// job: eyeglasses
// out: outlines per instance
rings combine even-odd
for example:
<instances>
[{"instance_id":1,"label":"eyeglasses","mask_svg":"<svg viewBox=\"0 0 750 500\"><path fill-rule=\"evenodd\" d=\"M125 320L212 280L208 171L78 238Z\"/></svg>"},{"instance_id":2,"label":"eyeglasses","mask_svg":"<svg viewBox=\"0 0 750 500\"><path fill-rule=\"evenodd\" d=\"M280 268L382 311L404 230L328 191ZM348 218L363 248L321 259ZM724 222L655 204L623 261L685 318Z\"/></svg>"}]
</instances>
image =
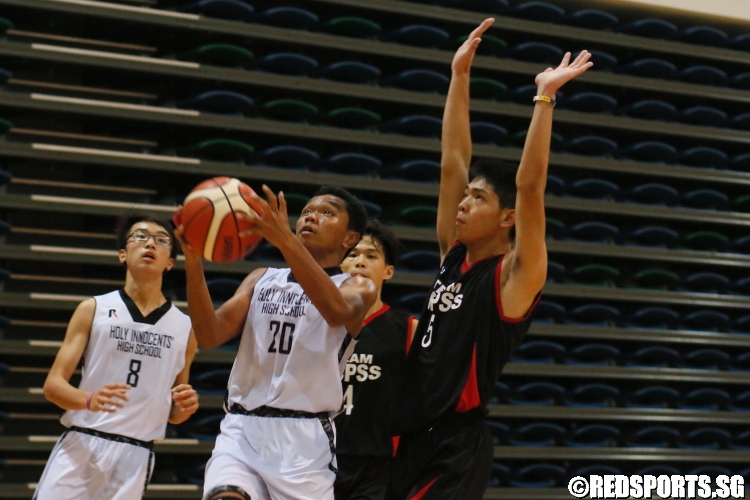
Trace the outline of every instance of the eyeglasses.
<instances>
[{"instance_id":1,"label":"eyeglasses","mask_svg":"<svg viewBox=\"0 0 750 500\"><path fill-rule=\"evenodd\" d=\"M171 246L171 239L169 236L160 234L152 234L147 231L143 230L136 230L128 236L128 239L131 239L138 244L145 244L149 239L153 237L155 243L160 246L165 247Z\"/></svg>"}]
</instances>

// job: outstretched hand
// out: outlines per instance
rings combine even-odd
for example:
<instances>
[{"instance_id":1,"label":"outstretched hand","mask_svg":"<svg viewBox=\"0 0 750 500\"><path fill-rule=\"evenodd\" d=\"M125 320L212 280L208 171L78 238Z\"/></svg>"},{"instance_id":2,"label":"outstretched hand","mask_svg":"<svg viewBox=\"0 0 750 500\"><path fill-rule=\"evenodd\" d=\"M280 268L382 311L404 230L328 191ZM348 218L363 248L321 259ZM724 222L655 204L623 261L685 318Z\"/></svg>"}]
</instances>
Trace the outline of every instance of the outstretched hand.
<instances>
[{"instance_id":1,"label":"outstretched hand","mask_svg":"<svg viewBox=\"0 0 750 500\"><path fill-rule=\"evenodd\" d=\"M560 65L556 68L548 68L543 72L537 75L535 81L538 87L538 95L546 95L550 97L554 96L557 90L569 81L579 76L594 65L589 60L592 54L583 49L573 62L570 64L571 52L566 53Z\"/></svg>"},{"instance_id":2,"label":"outstretched hand","mask_svg":"<svg viewBox=\"0 0 750 500\"><path fill-rule=\"evenodd\" d=\"M202 254L194 249L186 240L184 236L184 228L181 221L183 206L179 205L172 219L175 226L174 235L180 244L181 249L186 258L193 256L202 257Z\"/></svg>"},{"instance_id":3,"label":"outstretched hand","mask_svg":"<svg viewBox=\"0 0 750 500\"><path fill-rule=\"evenodd\" d=\"M251 196L255 203L262 208L262 213L255 212L250 215L246 216L256 224L254 228L240 233L240 237L251 235L261 235L270 243L278 248L282 245L285 239L293 235L289 223L287 209L287 204L282 191L276 196L267 185L263 185L262 188L269 201L264 200L254 193Z\"/></svg>"},{"instance_id":4,"label":"outstretched hand","mask_svg":"<svg viewBox=\"0 0 750 500\"><path fill-rule=\"evenodd\" d=\"M488 18L483 21L468 37L466 41L461 45L454 56L452 63L452 72L458 74L465 74L469 72L474 57L478 46L481 41L481 36L494 22L494 18Z\"/></svg>"}]
</instances>

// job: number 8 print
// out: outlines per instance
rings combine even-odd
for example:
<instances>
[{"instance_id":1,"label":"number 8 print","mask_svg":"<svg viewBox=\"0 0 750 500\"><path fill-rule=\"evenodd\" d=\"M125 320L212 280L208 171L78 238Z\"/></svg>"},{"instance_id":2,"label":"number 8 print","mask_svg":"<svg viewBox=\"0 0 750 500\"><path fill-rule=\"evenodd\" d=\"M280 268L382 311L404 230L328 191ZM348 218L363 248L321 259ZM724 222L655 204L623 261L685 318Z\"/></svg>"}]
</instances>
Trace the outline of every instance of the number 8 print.
<instances>
[{"instance_id":1,"label":"number 8 print","mask_svg":"<svg viewBox=\"0 0 750 500\"><path fill-rule=\"evenodd\" d=\"M139 372L141 368L141 361L136 359L131 359L129 369L130 370L127 377L126 383L133 387L133 388L137 387L139 379Z\"/></svg>"}]
</instances>

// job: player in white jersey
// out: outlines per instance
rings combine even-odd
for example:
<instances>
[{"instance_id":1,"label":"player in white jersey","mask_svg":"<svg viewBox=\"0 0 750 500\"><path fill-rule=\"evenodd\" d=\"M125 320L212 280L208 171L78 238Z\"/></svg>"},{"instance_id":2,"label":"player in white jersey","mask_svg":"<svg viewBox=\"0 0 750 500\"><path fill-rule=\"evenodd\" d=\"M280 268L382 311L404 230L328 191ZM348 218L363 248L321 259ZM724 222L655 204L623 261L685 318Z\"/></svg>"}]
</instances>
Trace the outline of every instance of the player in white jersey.
<instances>
[{"instance_id":1,"label":"player in white jersey","mask_svg":"<svg viewBox=\"0 0 750 500\"><path fill-rule=\"evenodd\" d=\"M197 339L202 348L214 348L241 334L239 349L229 381L225 405L226 414L211 458L206 467L204 500L266 499L283 500L332 500L336 470L334 426L331 418L342 406L341 370L353 348L352 337L358 336L365 315L376 299L375 285L368 278L344 274L340 268L341 261L358 242L367 218L363 205L346 190L335 187L321 189L305 206L296 225L296 236L290 230L283 192L277 197L264 185L268 202L256 197L264 212L256 218L256 230L281 251L289 267L285 269L258 269L249 274L233 297L215 311L207 289L199 255L186 250L186 264L188 307Z\"/></svg>"},{"instance_id":2,"label":"player in white jersey","mask_svg":"<svg viewBox=\"0 0 750 500\"><path fill-rule=\"evenodd\" d=\"M184 421L198 409L198 396L188 383L189 371L197 347L189 318L164 297L161 290L163 273L173 268L176 251L172 230L168 222L155 217L131 216L120 221L118 229L119 259L127 269L124 289L88 299L82 302L73 314L64 340L44 385L44 397L67 411L61 421L67 428L54 448L35 493L34 500L140 500L153 470L153 441L164 439L167 422L176 424ZM77 389L68 382L83 356L82 379Z\"/></svg>"}]
</instances>

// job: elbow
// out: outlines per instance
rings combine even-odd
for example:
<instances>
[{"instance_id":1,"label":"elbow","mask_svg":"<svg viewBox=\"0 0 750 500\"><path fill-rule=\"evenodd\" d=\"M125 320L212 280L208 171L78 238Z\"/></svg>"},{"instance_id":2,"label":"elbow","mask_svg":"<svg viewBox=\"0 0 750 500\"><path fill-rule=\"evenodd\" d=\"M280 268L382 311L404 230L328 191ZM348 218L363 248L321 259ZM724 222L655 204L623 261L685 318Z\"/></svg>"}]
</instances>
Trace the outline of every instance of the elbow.
<instances>
[{"instance_id":1,"label":"elbow","mask_svg":"<svg viewBox=\"0 0 750 500\"><path fill-rule=\"evenodd\" d=\"M43 395L45 399L55 404L55 397L54 383L47 377L43 386Z\"/></svg>"}]
</instances>

